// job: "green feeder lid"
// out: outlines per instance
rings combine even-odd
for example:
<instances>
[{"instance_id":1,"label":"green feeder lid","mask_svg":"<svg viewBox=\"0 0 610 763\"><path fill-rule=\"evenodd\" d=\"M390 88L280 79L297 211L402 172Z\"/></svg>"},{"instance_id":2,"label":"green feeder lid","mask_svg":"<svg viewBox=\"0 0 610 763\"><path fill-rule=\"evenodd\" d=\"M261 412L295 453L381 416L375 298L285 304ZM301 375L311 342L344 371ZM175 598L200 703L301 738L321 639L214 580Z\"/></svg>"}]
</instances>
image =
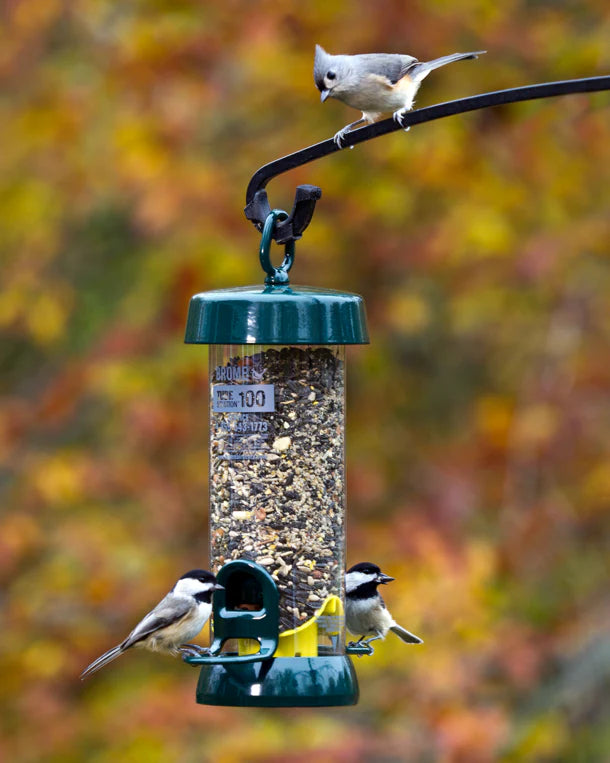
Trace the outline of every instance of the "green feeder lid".
<instances>
[{"instance_id":1,"label":"green feeder lid","mask_svg":"<svg viewBox=\"0 0 610 763\"><path fill-rule=\"evenodd\" d=\"M363 298L356 294L310 287L282 285L250 286L204 292L193 296L189 306L185 342L204 344L318 344L322 345L365 344L369 342Z\"/></svg>"}]
</instances>

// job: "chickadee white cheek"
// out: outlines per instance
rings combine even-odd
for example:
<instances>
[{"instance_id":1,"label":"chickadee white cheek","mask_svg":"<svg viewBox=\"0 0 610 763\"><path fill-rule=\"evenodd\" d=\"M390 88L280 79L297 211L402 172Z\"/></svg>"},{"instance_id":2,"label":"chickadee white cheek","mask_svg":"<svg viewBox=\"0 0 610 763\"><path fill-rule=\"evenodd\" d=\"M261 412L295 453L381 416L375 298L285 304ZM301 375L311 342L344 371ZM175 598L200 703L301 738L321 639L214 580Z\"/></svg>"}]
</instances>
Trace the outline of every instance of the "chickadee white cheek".
<instances>
[{"instance_id":1,"label":"chickadee white cheek","mask_svg":"<svg viewBox=\"0 0 610 763\"><path fill-rule=\"evenodd\" d=\"M175 594L180 595L193 596L213 590L213 584L208 582L203 582L197 579L185 578L178 581L173 589Z\"/></svg>"}]
</instances>

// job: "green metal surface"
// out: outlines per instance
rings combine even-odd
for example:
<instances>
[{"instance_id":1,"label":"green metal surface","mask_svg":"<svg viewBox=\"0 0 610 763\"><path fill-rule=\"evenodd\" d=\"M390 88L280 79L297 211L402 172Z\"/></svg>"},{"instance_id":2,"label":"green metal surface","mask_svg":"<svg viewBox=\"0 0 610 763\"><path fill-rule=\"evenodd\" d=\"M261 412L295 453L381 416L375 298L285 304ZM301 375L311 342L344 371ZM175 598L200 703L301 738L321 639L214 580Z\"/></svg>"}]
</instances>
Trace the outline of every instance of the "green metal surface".
<instances>
[{"instance_id":1,"label":"green metal surface","mask_svg":"<svg viewBox=\"0 0 610 763\"><path fill-rule=\"evenodd\" d=\"M311 345L364 344L369 342L363 298L352 293L301 286L282 286L251 286L205 292L193 296L189 306L185 342L207 344L279 344L286 345L307 344Z\"/></svg>"},{"instance_id":2,"label":"green metal surface","mask_svg":"<svg viewBox=\"0 0 610 763\"><path fill-rule=\"evenodd\" d=\"M224 565L217 574L218 582L226 588L215 593L213 604L214 639L209 654L183 657L184 661L194 666L201 666L197 690L197 703L212 705L264 707L306 707L351 705L357 703L359 694L356 676L350 658L344 655L328 655L313 657L273 657L279 638L278 614L279 594L274 580L264 568L249 560L235 560ZM236 639L257 640L261 646L258 653L240 655L234 652L220 652L226 641ZM243 605L254 609L241 609Z\"/></svg>"},{"instance_id":3,"label":"green metal surface","mask_svg":"<svg viewBox=\"0 0 610 763\"><path fill-rule=\"evenodd\" d=\"M345 650L346 654L352 655L360 657L365 656L370 656L374 654L374 649L368 644L356 643L351 644L346 644Z\"/></svg>"},{"instance_id":4,"label":"green metal surface","mask_svg":"<svg viewBox=\"0 0 610 763\"><path fill-rule=\"evenodd\" d=\"M346 656L321 656L317 657L281 657L249 664L204 665L201 670L197 688L196 697L198 704L250 707L315 707L352 705L357 703L359 696L357 679L351 660Z\"/></svg>"},{"instance_id":5,"label":"green metal surface","mask_svg":"<svg viewBox=\"0 0 610 763\"><path fill-rule=\"evenodd\" d=\"M282 264L277 268L272 265L270 258L270 247L275 221L288 218L288 214L284 210L274 209L268 216L264 224L259 252L259 256L262 268L266 272L267 276L265 279L265 285L277 285L288 284L289 280L288 273L292 266L294 261L295 251L295 240L288 242L285 246L285 254Z\"/></svg>"}]
</instances>

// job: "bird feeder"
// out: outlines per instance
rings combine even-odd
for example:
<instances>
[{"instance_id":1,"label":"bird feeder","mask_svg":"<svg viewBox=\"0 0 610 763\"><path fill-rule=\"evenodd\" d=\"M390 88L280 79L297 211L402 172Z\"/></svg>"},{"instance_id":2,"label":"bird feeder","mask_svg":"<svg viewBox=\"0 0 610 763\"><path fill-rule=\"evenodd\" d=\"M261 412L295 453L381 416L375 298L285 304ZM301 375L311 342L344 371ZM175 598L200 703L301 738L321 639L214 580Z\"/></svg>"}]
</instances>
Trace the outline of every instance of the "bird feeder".
<instances>
[{"instance_id":1,"label":"bird feeder","mask_svg":"<svg viewBox=\"0 0 610 763\"><path fill-rule=\"evenodd\" d=\"M289 285L288 273L294 261L294 241L287 243L282 266L273 268L268 255L275 222L289 216L274 209L264 224L260 253L261 264L267 275L264 285L205 292L194 296L190 303L185 342L209 345L210 563L224 589L215 595L213 610L213 639L209 654L184 659L201 667L196 700L203 704L249 706L314 706L355 704L359 693L351 659L345 652L344 616L345 516L344 443L345 439L345 345L369 343L362 297L350 293Z\"/></svg>"},{"instance_id":2,"label":"bird feeder","mask_svg":"<svg viewBox=\"0 0 610 763\"><path fill-rule=\"evenodd\" d=\"M201 293L191 299L185 342L210 345L210 514L211 564L224 588L213 597L213 640L209 653L183 659L201 667L196 699L203 704L253 706L315 706L355 704L358 696L357 680L348 654L372 654L371 647L360 644L344 646L344 569L345 547L344 419L345 345L368 343L363 303L359 295L306 287L290 287L288 273L294 261L294 242L308 225L321 189L307 185L298 185L292 214L270 209L264 186L274 177L340 150L339 143L329 139L264 165L253 174L247 189L245 215L262 233L260 259L267 276L263 287L248 287ZM400 124L391 118L349 133L352 146L390 132L467 111L537 98L609 89L608 76L539 84L477 95L407 113ZM270 264L270 240L286 244L284 262L277 269Z\"/></svg>"}]
</instances>

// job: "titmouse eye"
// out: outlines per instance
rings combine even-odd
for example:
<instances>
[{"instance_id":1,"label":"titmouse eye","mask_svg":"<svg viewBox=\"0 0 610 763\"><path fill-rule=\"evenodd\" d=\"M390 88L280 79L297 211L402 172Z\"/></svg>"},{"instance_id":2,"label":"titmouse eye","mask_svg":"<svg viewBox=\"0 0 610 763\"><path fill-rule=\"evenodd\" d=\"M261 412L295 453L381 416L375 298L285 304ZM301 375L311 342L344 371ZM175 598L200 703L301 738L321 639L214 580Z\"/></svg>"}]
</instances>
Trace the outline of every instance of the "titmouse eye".
<instances>
[{"instance_id":1,"label":"titmouse eye","mask_svg":"<svg viewBox=\"0 0 610 763\"><path fill-rule=\"evenodd\" d=\"M331 70L327 72L326 78L331 81L336 79L336 73L332 70Z\"/></svg>"}]
</instances>

